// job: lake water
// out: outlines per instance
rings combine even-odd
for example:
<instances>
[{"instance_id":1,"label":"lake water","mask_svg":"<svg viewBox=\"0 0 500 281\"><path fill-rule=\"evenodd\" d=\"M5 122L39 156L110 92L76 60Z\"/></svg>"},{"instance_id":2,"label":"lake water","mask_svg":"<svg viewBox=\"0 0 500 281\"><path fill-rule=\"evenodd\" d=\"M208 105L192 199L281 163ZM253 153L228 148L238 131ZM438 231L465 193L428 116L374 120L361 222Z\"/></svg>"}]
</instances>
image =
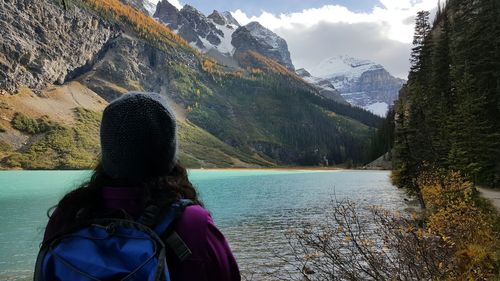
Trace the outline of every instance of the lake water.
<instances>
[{"instance_id":1,"label":"lake water","mask_svg":"<svg viewBox=\"0 0 500 281\"><path fill-rule=\"evenodd\" d=\"M379 171L334 171L258 170L193 170L189 172L191 181L197 186L202 200L231 245L243 273L258 272L272 265L273 256L286 247L284 232L291 227L306 221L321 219L323 210L331 205L333 198L348 198L362 206L381 205L389 209L404 209L403 193L389 183L389 172ZM40 241L47 221L46 210L57 203L61 196L85 180L90 175L89 171L2 171L0 175L0 280L30 280Z\"/></svg>"}]
</instances>

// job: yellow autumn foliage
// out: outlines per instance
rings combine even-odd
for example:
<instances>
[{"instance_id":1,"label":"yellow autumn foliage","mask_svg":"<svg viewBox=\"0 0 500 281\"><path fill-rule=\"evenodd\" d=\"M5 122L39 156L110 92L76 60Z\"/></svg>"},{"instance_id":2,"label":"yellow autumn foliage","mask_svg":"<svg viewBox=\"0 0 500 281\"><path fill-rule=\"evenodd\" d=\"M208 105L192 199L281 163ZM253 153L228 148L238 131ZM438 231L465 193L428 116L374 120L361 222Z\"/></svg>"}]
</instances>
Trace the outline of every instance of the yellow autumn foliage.
<instances>
[{"instance_id":1,"label":"yellow autumn foliage","mask_svg":"<svg viewBox=\"0 0 500 281\"><path fill-rule=\"evenodd\" d=\"M217 63L210 59L205 59L203 63L203 70L210 73L214 71L214 68L216 64Z\"/></svg>"},{"instance_id":2,"label":"yellow autumn foliage","mask_svg":"<svg viewBox=\"0 0 500 281\"><path fill-rule=\"evenodd\" d=\"M432 173L424 173L418 180L424 199L430 211L427 218L427 231L441 237L454 248L453 264L448 267L451 271L449 275L451 280L489 280L499 274L499 247L498 243L499 233L495 231L494 224L498 220L497 215L488 208L482 205L479 197L472 183L466 180L458 172L434 172Z\"/></svg>"},{"instance_id":3,"label":"yellow autumn foliage","mask_svg":"<svg viewBox=\"0 0 500 281\"><path fill-rule=\"evenodd\" d=\"M81 1L94 10L112 19L119 24L125 24L124 29L130 28L140 36L147 40L158 43L160 42L172 46L180 46L192 50L193 53L198 55L198 52L193 49L186 41L176 34L169 28L141 12L128 5L124 5L118 0L83 0Z\"/></svg>"}]
</instances>

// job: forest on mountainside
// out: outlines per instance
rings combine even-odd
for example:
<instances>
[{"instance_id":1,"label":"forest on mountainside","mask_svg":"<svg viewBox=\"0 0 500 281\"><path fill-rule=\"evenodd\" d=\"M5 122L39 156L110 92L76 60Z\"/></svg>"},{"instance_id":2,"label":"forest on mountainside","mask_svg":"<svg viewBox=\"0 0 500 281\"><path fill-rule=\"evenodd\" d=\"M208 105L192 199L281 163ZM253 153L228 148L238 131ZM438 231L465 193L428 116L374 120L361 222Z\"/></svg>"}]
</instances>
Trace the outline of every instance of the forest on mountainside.
<instances>
[{"instance_id":1,"label":"forest on mountainside","mask_svg":"<svg viewBox=\"0 0 500 281\"><path fill-rule=\"evenodd\" d=\"M401 91L399 99L395 105L395 115L389 114L386 123L393 119L394 126L385 126L379 133L379 146L386 148L393 147L394 166L393 181L397 186L407 188L420 195L417 179L422 172L440 169L457 171L476 185L496 187L500 184L500 2L493 0L470 1L466 0L451 0L440 6L433 24L429 20L430 13L422 11L417 16L411 60L411 68L408 81ZM394 138L384 136L393 134Z\"/></svg>"}]
</instances>

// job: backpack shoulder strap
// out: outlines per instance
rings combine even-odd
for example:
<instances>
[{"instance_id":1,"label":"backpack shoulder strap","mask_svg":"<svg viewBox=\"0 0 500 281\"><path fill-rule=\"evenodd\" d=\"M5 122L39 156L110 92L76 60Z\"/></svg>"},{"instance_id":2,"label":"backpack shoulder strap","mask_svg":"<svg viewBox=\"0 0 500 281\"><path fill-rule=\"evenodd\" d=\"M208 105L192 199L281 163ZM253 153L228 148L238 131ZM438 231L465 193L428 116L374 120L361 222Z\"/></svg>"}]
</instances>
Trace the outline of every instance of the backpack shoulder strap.
<instances>
[{"instance_id":1,"label":"backpack shoulder strap","mask_svg":"<svg viewBox=\"0 0 500 281\"><path fill-rule=\"evenodd\" d=\"M186 199L182 199L178 201L173 203L170 207L170 208L164 216L162 220L155 226L153 230L160 236L163 236L169 229L175 220L179 218L186 207L193 204L192 200Z\"/></svg>"},{"instance_id":2,"label":"backpack shoulder strap","mask_svg":"<svg viewBox=\"0 0 500 281\"><path fill-rule=\"evenodd\" d=\"M48 243L43 243L39 252L36 260L34 273L33 280L36 281L43 281L42 273L42 269L45 255L47 254L48 250Z\"/></svg>"},{"instance_id":3,"label":"backpack shoulder strap","mask_svg":"<svg viewBox=\"0 0 500 281\"><path fill-rule=\"evenodd\" d=\"M157 225L152 228L155 233L162 238L164 242L181 262L185 260L191 256L192 252L183 240L174 229L174 224L180 217L187 206L195 204L192 200L186 199L181 199L181 200L174 202L163 215L163 216L160 220L156 220L156 223L152 223L159 215L160 210L155 206L149 206L139 220L140 223L147 225Z\"/></svg>"}]
</instances>

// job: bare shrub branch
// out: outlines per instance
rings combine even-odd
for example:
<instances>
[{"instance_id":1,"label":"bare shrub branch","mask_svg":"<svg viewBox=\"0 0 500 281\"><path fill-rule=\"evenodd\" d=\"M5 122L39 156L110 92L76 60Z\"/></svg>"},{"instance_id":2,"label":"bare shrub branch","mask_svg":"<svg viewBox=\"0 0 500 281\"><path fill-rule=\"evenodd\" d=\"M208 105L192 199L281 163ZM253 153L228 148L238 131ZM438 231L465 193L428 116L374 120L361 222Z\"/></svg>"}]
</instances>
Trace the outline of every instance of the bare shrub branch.
<instances>
[{"instance_id":1,"label":"bare shrub branch","mask_svg":"<svg viewBox=\"0 0 500 281\"><path fill-rule=\"evenodd\" d=\"M291 228L285 235L291 252L286 255L280 255L286 266L272 274L273 280L322 281L327 280L427 280L446 279L448 271L447 267L453 255L453 246L440 237L424 231L419 220L414 216L405 216L376 207L365 209L358 209L355 203L348 201L335 202L330 210L326 211L323 222L305 224L301 226Z\"/></svg>"}]
</instances>

